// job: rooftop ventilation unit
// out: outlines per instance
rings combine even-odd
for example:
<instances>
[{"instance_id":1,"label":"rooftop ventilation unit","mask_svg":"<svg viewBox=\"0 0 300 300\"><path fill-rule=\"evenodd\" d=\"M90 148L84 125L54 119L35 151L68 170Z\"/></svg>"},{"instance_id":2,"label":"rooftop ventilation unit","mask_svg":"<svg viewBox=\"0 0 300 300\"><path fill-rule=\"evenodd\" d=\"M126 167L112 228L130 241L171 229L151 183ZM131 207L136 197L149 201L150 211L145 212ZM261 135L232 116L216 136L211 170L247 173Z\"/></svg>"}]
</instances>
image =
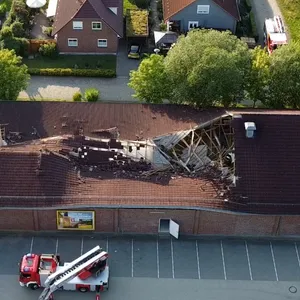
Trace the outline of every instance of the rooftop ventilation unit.
<instances>
[{"instance_id":1,"label":"rooftop ventilation unit","mask_svg":"<svg viewBox=\"0 0 300 300\"><path fill-rule=\"evenodd\" d=\"M256 126L254 122L245 122L244 124L246 132L246 137L249 138L254 138L254 134L256 130Z\"/></svg>"}]
</instances>

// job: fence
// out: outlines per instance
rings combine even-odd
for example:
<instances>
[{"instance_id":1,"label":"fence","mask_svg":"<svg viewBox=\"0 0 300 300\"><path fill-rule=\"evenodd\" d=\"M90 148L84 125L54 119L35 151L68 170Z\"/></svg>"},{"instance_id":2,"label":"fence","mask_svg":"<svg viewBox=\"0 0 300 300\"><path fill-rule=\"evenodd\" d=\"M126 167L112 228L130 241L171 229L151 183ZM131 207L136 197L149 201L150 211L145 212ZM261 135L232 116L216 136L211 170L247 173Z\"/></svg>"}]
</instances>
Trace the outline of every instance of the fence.
<instances>
[{"instance_id":1,"label":"fence","mask_svg":"<svg viewBox=\"0 0 300 300\"><path fill-rule=\"evenodd\" d=\"M29 50L28 48L29 55L33 55L37 53L38 53L40 46L49 43L55 43L56 45L56 40L52 39L46 40L34 39L30 39L29 42Z\"/></svg>"}]
</instances>

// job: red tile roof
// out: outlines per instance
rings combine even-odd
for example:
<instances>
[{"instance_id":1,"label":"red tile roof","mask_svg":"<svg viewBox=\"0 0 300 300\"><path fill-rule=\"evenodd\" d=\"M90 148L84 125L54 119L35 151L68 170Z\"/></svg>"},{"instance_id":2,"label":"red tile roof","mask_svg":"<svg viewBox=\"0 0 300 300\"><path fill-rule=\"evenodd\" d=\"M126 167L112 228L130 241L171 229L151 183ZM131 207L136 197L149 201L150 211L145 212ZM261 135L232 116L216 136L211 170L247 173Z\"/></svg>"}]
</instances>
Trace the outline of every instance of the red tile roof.
<instances>
[{"instance_id":1,"label":"red tile roof","mask_svg":"<svg viewBox=\"0 0 300 300\"><path fill-rule=\"evenodd\" d=\"M232 198L235 201L245 205L245 211L261 212L299 214L300 212L300 200L299 196L300 192L299 184L300 180L300 169L297 161L300 151L300 140L298 136L298 128L300 128L300 112L288 112L276 114L272 113L243 114L242 118L234 119L233 124L235 135L236 171L237 181L236 188L232 189ZM257 130L254 138L246 138L244 124L244 122L255 122Z\"/></svg>"},{"instance_id":2,"label":"red tile roof","mask_svg":"<svg viewBox=\"0 0 300 300\"><path fill-rule=\"evenodd\" d=\"M88 18L90 17L91 9L95 12L99 19L100 19L104 22L114 31L121 37L123 36L123 2L120 0L118 0L118 15L115 15L108 7L116 7L116 0L106 0L105 3L100 0L58 0L57 10L53 26L53 35L57 34L65 25L73 19L80 13L80 19Z\"/></svg>"},{"instance_id":3,"label":"red tile roof","mask_svg":"<svg viewBox=\"0 0 300 300\"><path fill-rule=\"evenodd\" d=\"M163 8L164 20L167 20L182 10L186 7L195 2L197 0L162 0L163 2ZM238 7L236 1L237 0L211 0L238 21L240 18Z\"/></svg>"}]
</instances>

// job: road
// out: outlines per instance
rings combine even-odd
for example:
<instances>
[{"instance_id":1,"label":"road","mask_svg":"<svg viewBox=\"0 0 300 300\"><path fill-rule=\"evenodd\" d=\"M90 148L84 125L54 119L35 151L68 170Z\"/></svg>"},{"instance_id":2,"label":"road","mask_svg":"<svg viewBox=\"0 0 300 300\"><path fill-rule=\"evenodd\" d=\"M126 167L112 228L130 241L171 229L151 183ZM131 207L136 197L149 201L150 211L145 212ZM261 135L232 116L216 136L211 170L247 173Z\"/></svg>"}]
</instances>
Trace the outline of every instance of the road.
<instances>
[{"instance_id":1,"label":"road","mask_svg":"<svg viewBox=\"0 0 300 300\"><path fill-rule=\"evenodd\" d=\"M263 29L264 21L266 18L270 18L276 15L280 15L282 17L279 7L276 1L277 0L251 0L252 4L253 11L255 16L256 23L259 36L259 43L263 45Z\"/></svg>"},{"instance_id":2,"label":"road","mask_svg":"<svg viewBox=\"0 0 300 300\"><path fill-rule=\"evenodd\" d=\"M192 300L202 299L209 300L273 300L293 300L299 299L300 287L299 282L264 282L234 281L202 280L204 281L181 279L164 279L142 278L112 278L110 284L110 290L101 294L101 300ZM0 278L0 286L1 300L33 300L38 299L40 291L33 291L22 288L18 285L16 276L2 276ZM94 294L90 293L84 293L66 292L56 292L55 296L55 300L95 300ZM297 289L297 293L291 293L288 289L293 286Z\"/></svg>"}]
</instances>

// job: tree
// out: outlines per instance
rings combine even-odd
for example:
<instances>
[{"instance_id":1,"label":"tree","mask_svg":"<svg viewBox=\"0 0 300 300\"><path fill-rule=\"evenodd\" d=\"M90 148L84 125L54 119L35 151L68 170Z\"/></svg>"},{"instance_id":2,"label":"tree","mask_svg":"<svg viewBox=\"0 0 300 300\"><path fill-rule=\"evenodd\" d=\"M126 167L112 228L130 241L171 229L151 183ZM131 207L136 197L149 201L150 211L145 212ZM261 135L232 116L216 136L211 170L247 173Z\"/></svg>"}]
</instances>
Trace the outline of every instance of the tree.
<instances>
[{"instance_id":1,"label":"tree","mask_svg":"<svg viewBox=\"0 0 300 300\"><path fill-rule=\"evenodd\" d=\"M199 107L206 107L222 103L226 107L236 103L243 93L246 75L250 66L250 54L247 45L229 32L221 32L213 30L193 30L185 37L180 37L176 44L168 53L165 59L165 70L171 82L172 90L170 101L176 103L187 103Z\"/></svg>"},{"instance_id":2,"label":"tree","mask_svg":"<svg viewBox=\"0 0 300 300\"><path fill-rule=\"evenodd\" d=\"M251 67L248 74L245 87L246 91L246 99L253 101L253 106L255 107L257 101L262 101L260 102L265 103L268 95L268 90L270 75L270 57L265 49L259 48L261 47L257 47L251 51Z\"/></svg>"},{"instance_id":3,"label":"tree","mask_svg":"<svg viewBox=\"0 0 300 300\"><path fill-rule=\"evenodd\" d=\"M15 52L7 49L2 49L4 50L0 50L0 76L1 80L0 91L0 100L16 100L21 90L26 89L30 78L28 71L27 66L21 64L22 60L21 57L16 56Z\"/></svg>"},{"instance_id":4,"label":"tree","mask_svg":"<svg viewBox=\"0 0 300 300\"><path fill-rule=\"evenodd\" d=\"M148 103L162 103L164 99L168 99L169 93L170 88L168 82L168 77L165 71L163 55L152 54L149 58L144 59L139 66L138 70L134 70L130 72L130 81L128 85L135 90L135 97L142 101L146 101Z\"/></svg>"},{"instance_id":5,"label":"tree","mask_svg":"<svg viewBox=\"0 0 300 300\"><path fill-rule=\"evenodd\" d=\"M290 42L290 44L282 46L275 50L272 54L270 58L270 74L269 97L265 104L270 107L279 109L284 107L288 108L299 109L300 107L300 45L294 42Z\"/></svg>"}]
</instances>

